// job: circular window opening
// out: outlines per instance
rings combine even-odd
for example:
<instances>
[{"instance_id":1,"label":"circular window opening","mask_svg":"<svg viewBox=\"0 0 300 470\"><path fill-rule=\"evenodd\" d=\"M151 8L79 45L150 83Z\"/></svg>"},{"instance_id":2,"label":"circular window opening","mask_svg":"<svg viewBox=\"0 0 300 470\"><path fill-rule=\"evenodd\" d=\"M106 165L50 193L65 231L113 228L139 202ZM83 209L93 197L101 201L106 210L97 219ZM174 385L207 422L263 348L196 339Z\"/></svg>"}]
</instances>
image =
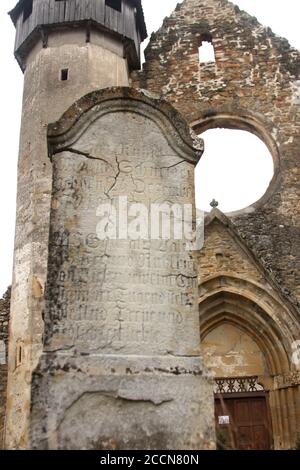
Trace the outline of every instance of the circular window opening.
<instances>
[{"instance_id":1,"label":"circular window opening","mask_svg":"<svg viewBox=\"0 0 300 470\"><path fill-rule=\"evenodd\" d=\"M255 203L265 194L274 175L274 165L272 156L267 146L255 135L243 130L223 129L218 128L205 131L201 135L205 143L205 151L195 171L196 203L197 208L209 212L212 208L212 200L216 201L220 210L225 213L241 210Z\"/></svg>"}]
</instances>

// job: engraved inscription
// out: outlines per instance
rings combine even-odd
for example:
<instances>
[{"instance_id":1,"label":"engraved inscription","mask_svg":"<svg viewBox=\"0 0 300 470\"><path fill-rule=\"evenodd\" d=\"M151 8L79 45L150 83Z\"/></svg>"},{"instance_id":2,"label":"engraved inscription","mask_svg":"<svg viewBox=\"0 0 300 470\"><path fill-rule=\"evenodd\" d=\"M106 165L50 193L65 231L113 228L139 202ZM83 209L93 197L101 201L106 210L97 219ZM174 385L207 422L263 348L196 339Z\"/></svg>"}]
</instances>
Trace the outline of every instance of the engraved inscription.
<instances>
[{"instance_id":1,"label":"engraved inscription","mask_svg":"<svg viewBox=\"0 0 300 470\"><path fill-rule=\"evenodd\" d=\"M133 117L128 113L111 113L92 123L76 143L76 151L70 149L53 156L53 184L51 214L50 249L46 295L46 346L48 350L73 349L83 352L99 351L109 353L121 351L130 354L166 353L173 350L189 351L198 346L199 338L197 304L197 269L195 256L186 249L188 245L186 239L152 239L148 237L135 240L110 238L104 241L97 236L97 226L99 222L99 204L112 203L120 196L126 196L130 202L143 204L147 209L153 204L194 204L194 166L177 155L155 123L140 114ZM122 208L116 206L116 218L120 217ZM135 218L129 214L129 223Z\"/></svg>"}]
</instances>

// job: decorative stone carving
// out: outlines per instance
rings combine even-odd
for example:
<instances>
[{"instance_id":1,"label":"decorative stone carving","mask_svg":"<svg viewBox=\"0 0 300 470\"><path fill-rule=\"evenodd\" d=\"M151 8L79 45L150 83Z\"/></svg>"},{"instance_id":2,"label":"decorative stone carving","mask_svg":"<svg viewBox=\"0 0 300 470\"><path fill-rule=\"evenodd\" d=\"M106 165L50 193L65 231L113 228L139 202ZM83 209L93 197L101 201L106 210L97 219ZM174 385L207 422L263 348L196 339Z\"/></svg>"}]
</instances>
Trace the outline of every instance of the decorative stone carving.
<instances>
[{"instance_id":1,"label":"decorative stone carving","mask_svg":"<svg viewBox=\"0 0 300 470\"><path fill-rule=\"evenodd\" d=\"M274 389L281 389L300 386L300 371L293 371L288 374L280 376L276 376L274 379Z\"/></svg>"}]
</instances>

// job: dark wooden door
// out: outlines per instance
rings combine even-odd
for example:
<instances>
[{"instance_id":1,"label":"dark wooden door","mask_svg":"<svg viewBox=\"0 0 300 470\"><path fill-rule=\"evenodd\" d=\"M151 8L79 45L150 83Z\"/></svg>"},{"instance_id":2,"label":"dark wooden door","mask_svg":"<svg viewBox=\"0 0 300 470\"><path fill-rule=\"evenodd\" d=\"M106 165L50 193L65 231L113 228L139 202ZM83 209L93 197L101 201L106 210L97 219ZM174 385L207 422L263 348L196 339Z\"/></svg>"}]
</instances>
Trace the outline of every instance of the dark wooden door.
<instances>
[{"instance_id":1,"label":"dark wooden door","mask_svg":"<svg viewBox=\"0 0 300 470\"><path fill-rule=\"evenodd\" d=\"M248 450L271 450L271 427L268 410L266 396L254 396L250 394L249 396L237 397L218 397L215 401L215 411L217 434L218 444L218 448L223 449Z\"/></svg>"}]
</instances>

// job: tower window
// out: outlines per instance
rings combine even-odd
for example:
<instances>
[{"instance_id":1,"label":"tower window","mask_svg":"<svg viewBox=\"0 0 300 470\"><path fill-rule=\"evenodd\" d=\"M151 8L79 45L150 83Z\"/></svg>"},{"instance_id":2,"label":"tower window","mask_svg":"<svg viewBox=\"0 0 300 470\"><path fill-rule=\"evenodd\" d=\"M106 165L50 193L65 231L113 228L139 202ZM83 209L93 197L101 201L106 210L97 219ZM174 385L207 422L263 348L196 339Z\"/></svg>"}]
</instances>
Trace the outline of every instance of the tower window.
<instances>
[{"instance_id":1,"label":"tower window","mask_svg":"<svg viewBox=\"0 0 300 470\"><path fill-rule=\"evenodd\" d=\"M29 0L24 4L23 17L23 22L24 22L31 16L33 9L33 0Z\"/></svg>"},{"instance_id":2,"label":"tower window","mask_svg":"<svg viewBox=\"0 0 300 470\"><path fill-rule=\"evenodd\" d=\"M105 0L105 5L117 11L121 12L122 10L122 0Z\"/></svg>"},{"instance_id":3,"label":"tower window","mask_svg":"<svg viewBox=\"0 0 300 470\"><path fill-rule=\"evenodd\" d=\"M214 47L212 41L212 36L209 34L202 34L200 40L200 46L198 50L199 52L199 60L200 64L210 63L214 63L216 62L215 53Z\"/></svg>"},{"instance_id":4,"label":"tower window","mask_svg":"<svg viewBox=\"0 0 300 470\"><path fill-rule=\"evenodd\" d=\"M62 81L67 81L69 77L69 69L62 69L60 75L61 82Z\"/></svg>"},{"instance_id":5,"label":"tower window","mask_svg":"<svg viewBox=\"0 0 300 470\"><path fill-rule=\"evenodd\" d=\"M200 47L199 48L199 58L200 64L211 63L211 62L215 63L216 62L215 57L215 53L213 45L210 42L204 41Z\"/></svg>"}]
</instances>

